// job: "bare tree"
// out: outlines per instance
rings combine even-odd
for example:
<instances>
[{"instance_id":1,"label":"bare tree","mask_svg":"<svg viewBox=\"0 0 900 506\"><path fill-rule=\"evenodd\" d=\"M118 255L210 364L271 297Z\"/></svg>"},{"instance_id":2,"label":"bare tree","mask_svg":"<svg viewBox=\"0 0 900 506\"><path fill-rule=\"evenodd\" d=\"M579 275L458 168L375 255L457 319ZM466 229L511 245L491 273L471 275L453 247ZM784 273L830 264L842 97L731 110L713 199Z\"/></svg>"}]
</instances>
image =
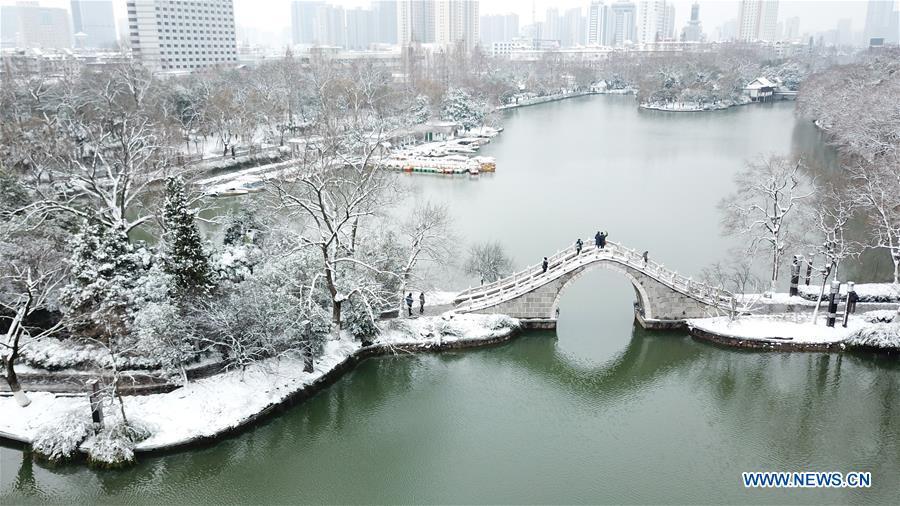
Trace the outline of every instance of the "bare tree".
<instances>
[{"instance_id":1,"label":"bare tree","mask_svg":"<svg viewBox=\"0 0 900 506\"><path fill-rule=\"evenodd\" d=\"M0 321L5 321L6 332L0 344L3 364L7 382L18 403L24 407L31 402L21 389L15 370L15 363L24 346L58 332L63 327L61 319L41 327L34 325L36 317L50 312L54 307L57 289L66 278L66 265L61 260L58 245L32 229L16 230L5 224L0 231L3 237L0 243L0 262L4 266L0 273Z\"/></svg>"},{"instance_id":2,"label":"bare tree","mask_svg":"<svg viewBox=\"0 0 900 506\"><path fill-rule=\"evenodd\" d=\"M469 252L464 268L464 272L469 275L479 277L484 282L492 282L501 278L511 271L512 262L506 254L501 244L497 242L486 242L472 245Z\"/></svg>"},{"instance_id":3,"label":"bare tree","mask_svg":"<svg viewBox=\"0 0 900 506\"><path fill-rule=\"evenodd\" d=\"M361 220L373 217L382 211L395 179L377 167L383 153L382 143L389 128L384 112L386 103L385 76L370 67L337 68L333 63L317 63L310 76L317 88L320 114L316 126L316 135L309 138L294 170L282 181L271 182L276 208L289 213L298 223L296 238L296 248L311 248L318 252L321 270L312 281L313 287L321 282L330 294L334 326L341 328L341 305L350 295L342 290L342 265L350 264L375 272L382 272L372 261L355 254Z\"/></svg>"},{"instance_id":4,"label":"bare tree","mask_svg":"<svg viewBox=\"0 0 900 506\"><path fill-rule=\"evenodd\" d=\"M810 208L808 212L811 216L811 220L817 236L822 241L817 248L817 253L823 256L824 262L821 268L822 276L822 283L813 316L813 323L816 321L829 276L833 274L837 278L841 262L846 258L858 256L861 251L861 245L848 239L847 230L858 206L854 199L839 191L832 185L828 185L817 190L816 198L810 201Z\"/></svg>"},{"instance_id":5,"label":"bare tree","mask_svg":"<svg viewBox=\"0 0 900 506\"><path fill-rule=\"evenodd\" d=\"M850 169L851 185L850 190L852 197L860 206L866 214L871 228L871 247L887 249L893 263L893 284L900 284L900 164L900 157L892 163L877 165L860 162Z\"/></svg>"},{"instance_id":6,"label":"bare tree","mask_svg":"<svg viewBox=\"0 0 900 506\"><path fill-rule=\"evenodd\" d=\"M732 306L729 312L729 318L734 321L742 311L751 311L758 301L762 285L761 281L753 272L753 259L743 255L740 250L730 255L731 260L727 262L716 262L701 271L701 278L709 285L723 287L737 296L732 298ZM737 300L740 300L740 306L738 306Z\"/></svg>"},{"instance_id":7,"label":"bare tree","mask_svg":"<svg viewBox=\"0 0 900 506\"><path fill-rule=\"evenodd\" d=\"M32 190L40 197L21 211L30 216L44 217L61 212L83 218L94 215L109 228L121 227L128 232L152 218L152 214L142 212L142 198L149 190L149 185L159 178L168 165L168 146L171 140L152 101L159 95L151 90L154 84L150 74L134 65L124 65L107 74L84 74L76 82L62 81L59 102L54 112L59 132L71 149L50 150L53 156L37 161L33 156L30 162L42 166L34 169L47 175L31 179Z\"/></svg>"},{"instance_id":8,"label":"bare tree","mask_svg":"<svg viewBox=\"0 0 900 506\"><path fill-rule=\"evenodd\" d=\"M406 249L405 260L399 272L401 282L399 292L402 296L414 275L417 266L422 262L426 262L446 265L450 261L454 249L450 215L446 206L428 201L415 203L408 219L401 225L401 231L406 241Z\"/></svg>"},{"instance_id":9,"label":"bare tree","mask_svg":"<svg viewBox=\"0 0 900 506\"><path fill-rule=\"evenodd\" d=\"M799 202L810 197L813 193L800 173L801 162L776 157L772 157L760 163L753 163L734 177L738 191L722 200L719 207L724 211L723 223L726 234L738 234L749 237L749 252L754 252L762 244L766 244L770 252L770 293L776 292L780 264L789 236L788 226Z\"/></svg>"}]
</instances>

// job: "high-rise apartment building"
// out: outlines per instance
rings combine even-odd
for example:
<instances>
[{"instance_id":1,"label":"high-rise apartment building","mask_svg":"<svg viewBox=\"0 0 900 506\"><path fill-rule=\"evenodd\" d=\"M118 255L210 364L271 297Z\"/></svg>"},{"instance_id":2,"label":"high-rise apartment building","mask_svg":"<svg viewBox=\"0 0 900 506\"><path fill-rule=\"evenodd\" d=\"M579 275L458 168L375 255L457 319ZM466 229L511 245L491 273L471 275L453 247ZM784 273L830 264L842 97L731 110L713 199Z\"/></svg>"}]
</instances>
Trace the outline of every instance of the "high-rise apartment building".
<instances>
[{"instance_id":1,"label":"high-rise apartment building","mask_svg":"<svg viewBox=\"0 0 900 506\"><path fill-rule=\"evenodd\" d=\"M348 49L361 50L367 49L375 40L375 34L376 24L374 11L357 7L346 11L346 46Z\"/></svg>"},{"instance_id":2,"label":"high-rise apartment building","mask_svg":"<svg viewBox=\"0 0 900 506\"><path fill-rule=\"evenodd\" d=\"M548 8L546 11L543 26L542 35L544 39L560 40L562 31L562 24L558 8Z\"/></svg>"},{"instance_id":3,"label":"high-rise apartment building","mask_svg":"<svg viewBox=\"0 0 900 506\"><path fill-rule=\"evenodd\" d=\"M131 45L134 57L148 67L160 70L191 70L221 64L234 64L237 60L236 36L232 0L127 0L127 10Z\"/></svg>"},{"instance_id":4,"label":"high-rise apartment building","mask_svg":"<svg viewBox=\"0 0 900 506\"><path fill-rule=\"evenodd\" d=\"M561 47L569 47L586 44L586 22L581 7L575 8L567 9L562 16L560 40Z\"/></svg>"},{"instance_id":5,"label":"high-rise apartment building","mask_svg":"<svg viewBox=\"0 0 900 506\"><path fill-rule=\"evenodd\" d=\"M444 46L455 46L462 43L467 50L471 50L478 42L479 30L479 2L475 0L436 0L434 7L435 16L434 23L435 42Z\"/></svg>"},{"instance_id":6,"label":"high-rise apartment building","mask_svg":"<svg viewBox=\"0 0 900 506\"><path fill-rule=\"evenodd\" d=\"M65 9L42 7L35 2L18 2L13 5L0 7L0 47L39 48L71 48L73 39L69 14Z\"/></svg>"},{"instance_id":7,"label":"high-rise apartment building","mask_svg":"<svg viewBox=\"0 0 900 506\"><path fill-rule=\"evenodd\" d=\"M836 37L835 44L838 45L853 45L852 28L852 20L848 18L843 18L837 21Z\"/></svg>"},{"instance_id":8,"label":"high-rise apartment building","mask_svg":"<svg viewBox=\"0 0 900 506\"><path fill-rule=\"evenodd\" d=\"M322 4L316 9L312 25L313 29L312 40L313 44L331 46L345 47L347 43L347 32L345 22L345 12L343 7L329 4Z\"/></svg>"},{"instance_id":9,"label":"high-rise apartment building","mask_svg":"<svg viewBox=\"0 0 900 506\"><path fill-rule=\"evenodd\" d=\"M507 14L503 15L494 15L482 16L479 22L479 43L484 47L491 48L495 42L508 42L519 36L519 18L517 14Z\"/></svg>"},{"instance_id":10,"label":"high-rise apartment building","mask_svg":"<svg viewBox=\"0 0 900 506\"><path fill-rule=\"evenodd\" d=\"M621 46L628 42L636 42L636 28L637 10L635 4L630 1L619 1L609 5L609 12L607 28L607 44L614 46Z\"/></svg>"},{"instance_id":11,"label":"high-rise apartment building","mask_svg":"<svg viewBox=\"0 0 900 506\"><path fill-rule=\"evenodd\" d=\"M687 42L699 42L702 38L702 30L701 23L699 19L699 11L700 7L698 2L692 5L690 18L682 33L682 39Z\"/></svg>"},{"instance_id":12,"label":"high-rise apartment building","mask_svg":"<svg viewBox=\"0 0 900 506\"><path fill-rule=\"evenodd\" d=\"M642 1L639 6L638 13L637 38L642 43L649 43L661 41L674 40L674 33L675 9L673 3L663 0L656 0L654 1Z\"/></svg>"},{"instance_id":13,"label":"high-rise apartment building","mask_svg":"<svg viewBox=\"0 0 900 506\"><path fill-rule=\"evenodd\" d=\"M430 43L435 42L435 0L397 0L397 25L398 43L402 45L413 43Z\"/></svg>"},{"instance_id":14,"label":"high-rise apartment building","mask_svg":"<svg viewBox=\"0 0 900 506\"><path fill-rule=\"evenodd\" d=\"M900 22L898 22L898 12L894 10L894 0L869 0L867 7L867 11L864 29L864 42L867 47L873 38L883 38L885 43L897 43L900 38Z\"/></svg>"},{"instance_id":15,"label":"high-rise apartment building","mask_svg":"<svg viewBox=\"0 0 900 506\"><path fill-rule=\"evenodd\" d=\"M776 41L778 3L777 0L741 0L739 8L737 39L743 41Z\"/></svg>"},{"instance_id":16,"label":"high-rise apartment building","mask_svg":"<svg viewBox=\"0 0 900 506\"><path fill-rule=\"evenodd\" d=\"M674 40L675 36L675 9L674 4L667 2L664 12L663 29L662 31L664 40Z\"/></svg>"},{"instance_id":17,"label":"high-rise apartment building","mask_svg":"<svg viewBox=\"0 0 900 506\"><path fill-rule=\"evenodd\" d=\"M791 41L799 40L800 36L800 32L799 28L800 24L800 20L799 17L792 17L785 20L783 39Z\"/></svg>"},{"instance_id":18,"label":"high-rise apartment building","mask_svg":"<svg viewBox=\"0 0 900 506\"><path fill-rule=\"evenodd\" d=\"M397 25L397 0L380 0L373 3L373 8L376 25L375 42L390 44L398 44Z\"/></svg>"},{"instance_id":19,"label":"high-rise apartment building","mask_svg":"<svg viewBox=\"0 0 900 506\"><path fill-rule=\"evenodd\" d=\"M78 37L81 41L82 46L88 48L113 48L117 46L117 37L112 0L71 0L71 10L73 31L77 34L83 34Z\"/></svg>"},{"instance_id":20,"label":"high-rise apartment building","mask_svg":"<svg viewBox=\"0 0 900 506\"><path fill-rule=\"evenodd\" d=\"M590 5L588 11L586 35L586 41L587 45L608 45L607 33L608 19L608 10L606 5L600 1L593 1Z\"/></svg>"},{"instance_id":21,"label":"high-rise apartment building","mask_svg":"<svg viewBox=\"0 0 900 506\"><path fill-rule=\"evenodd\" d=\"M318 9L325 4L321 1L293 0L291 7L291 26L292 40L293 44L312 44L314 40L314 26Z\"/></svg>"}]
</instances>

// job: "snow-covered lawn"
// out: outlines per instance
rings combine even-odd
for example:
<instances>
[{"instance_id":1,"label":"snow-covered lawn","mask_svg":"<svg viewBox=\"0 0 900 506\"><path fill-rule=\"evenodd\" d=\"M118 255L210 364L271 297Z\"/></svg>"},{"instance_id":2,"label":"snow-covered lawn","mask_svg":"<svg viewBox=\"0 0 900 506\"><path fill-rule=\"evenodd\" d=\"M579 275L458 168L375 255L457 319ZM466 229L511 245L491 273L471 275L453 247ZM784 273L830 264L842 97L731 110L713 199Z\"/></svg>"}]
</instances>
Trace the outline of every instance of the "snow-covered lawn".
<instances>
[{"instance_id":1,"label":"snow-covered lawn","mask_svg":"<svg viewBox=\"0 0 900 506\"><path fill-rule=\"evenodd\" d=\"M834 328L825 326L826 318L820 314L816 325L812 324L811 314L797 314L755 316L744 316L732 321L727 317L719 317L695 319L688 320L688 326L714 334L743 340L780 341L808 344L826 344L843 342L856 333L868 323L860 316L850 317L847 328L842 327L840 319Z\"/></svg>"},{"instance_id":2,"label":"snow-covered lawn","mask_svg":"<svg viewBox=\"0 0 900 506\"><path fill-rule=\"evenodd\" d=\"M279 403L340 365L360 349L360 344L346 336L326 343L323 356L316 361L314 373L303 373L303 361L299 358L272 359L255 365L244 371L235 370L193 382L170 393L125 397L126 416L152 431L150 437L135 446L138 451L177 445L199 438L212 436L240 425L268 407ZM375 343L396 345L427 345L464 339L485 340L510 334L518 325L518 321L501 315L461 315L447 313L441 316L391 320ZM28 394L32 401L30 406L22 409L11 396L0 396L0 433L20 440L31 441L42 426L52 423L73 410L88 419L90 415L89 404L85 396L58 396L45 392L33 392Z\"/></svg>"}]
</instances>

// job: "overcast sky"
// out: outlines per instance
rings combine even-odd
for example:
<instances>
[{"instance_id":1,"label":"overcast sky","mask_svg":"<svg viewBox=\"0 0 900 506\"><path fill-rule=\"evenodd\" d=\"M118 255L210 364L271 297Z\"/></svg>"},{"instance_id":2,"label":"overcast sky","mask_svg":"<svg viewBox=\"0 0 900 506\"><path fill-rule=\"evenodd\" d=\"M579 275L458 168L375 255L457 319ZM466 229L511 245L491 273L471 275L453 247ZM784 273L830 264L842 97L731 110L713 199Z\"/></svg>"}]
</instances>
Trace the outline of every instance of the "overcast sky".
<instances>
[{"instance_id":1,"label":"overcast sky","mask_svg":"<svg viewBox=\"0 0 900 506\"><path fill-rule=\"evenodd\" d=\"M866 0L787 0L779 2L779 20L796 16L800 18L800 33L813 33L835 28L839 19L848 18L852 20L851 31L862 31L866 12ZM290 26L290 0L234 0L237 25L278 34ZM562 10L575 7L587 8L591 0L480 0L480 11L482 15L515 12L520 16L520 25L532 23L532 5L538 21L542 21L547 8L556 7ZM700 0L700 19L706 32L712 34L716 27L729 20L737 17L739 2L735 0ZM689 17L692 0L673 0L676 11L676 30L680 29ZM367 0L332 0L331 3L349 8L370 6L371 2ZM69 0L39 0L40 5L69 8ZM114 0L118 18L124 18L125 0ZM13 4L15 0L0 0L1 5Z\"/></svg>"}]
</instances>

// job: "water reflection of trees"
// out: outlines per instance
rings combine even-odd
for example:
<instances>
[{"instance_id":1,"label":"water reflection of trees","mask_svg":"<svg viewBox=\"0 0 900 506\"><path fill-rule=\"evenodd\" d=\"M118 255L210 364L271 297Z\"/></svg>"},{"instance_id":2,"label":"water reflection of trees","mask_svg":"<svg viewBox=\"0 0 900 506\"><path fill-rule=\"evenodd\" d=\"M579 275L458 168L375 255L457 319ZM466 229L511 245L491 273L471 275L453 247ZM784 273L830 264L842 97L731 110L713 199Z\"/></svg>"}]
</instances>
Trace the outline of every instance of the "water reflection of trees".
<instances>
[{"instance_id":1,"label":"water reflection of trees","mask_svg":"<svg viewBox=\"0 0 900 506\"><path fill-rule=\"evenodd\" d=\"M553 336L533 335L524 338L526 346L524 351L499 354L493 359L513 363L536 376L594 401L609 403L658 386L673 378L684 381L708 412L703 415L714 424L729 427L721 432L741 438L745 443L763 445L747 454L764 455L766 469L833 469L838 463L855 465L854 470L869 470L880 476L896 476L900 469L900 362L883 358L845 353L777 353L728 349L692 341L682 334L652 334L636 327L626 348L613 360L598 368L586 370L570 363L568 358L558 351ZM882 481L881 487L898 486ZM709 430L705 426L694 430Z\"/></svg>"}]
</instances>

